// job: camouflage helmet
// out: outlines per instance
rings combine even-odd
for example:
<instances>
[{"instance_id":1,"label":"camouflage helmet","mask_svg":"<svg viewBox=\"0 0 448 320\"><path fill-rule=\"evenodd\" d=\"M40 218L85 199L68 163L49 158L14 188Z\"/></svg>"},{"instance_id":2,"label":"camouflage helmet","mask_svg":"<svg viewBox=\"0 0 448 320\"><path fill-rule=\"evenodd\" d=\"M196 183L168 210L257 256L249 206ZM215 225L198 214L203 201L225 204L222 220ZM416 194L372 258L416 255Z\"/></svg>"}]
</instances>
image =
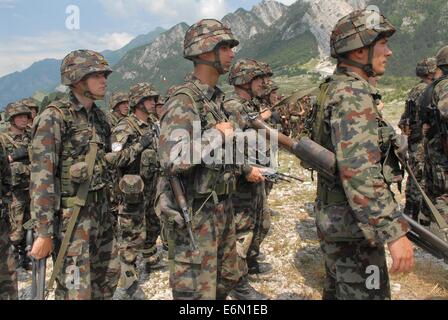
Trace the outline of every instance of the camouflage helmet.
<instances>
[{"instance_id":1,"label":"camouflage helmet","mask_svg":"<svg viewBox=\"0 0 448 320\"><path fill-rule=\"evenodd\" d=\"M10 121L16 116L20 115L25 114L30 118L31 118L31 110L24 104L20 102L22 101L16 101L18 102L9 103L6 108L5 111L5 121Z\"/></svg>"},{"instance_id":2,"label":"camouflage helmet","mask_svg":"<svg viewBox=\"0 0 448 320\"><path fill-rule=\"evenodd\" d=\"M105 59L101 54L91 50L77 50L71 52L63 59L60 70L61 74L61 83L64 85L69 86L74 84L81 80L86 76L92 73L99 72L104 72L108 76L112 71L108 63Z\"/></svg>"},{"instance_id":3,"label":"camouflage helmet","mask_svg":"<svg viewBox=\"0 0 448 320\"><path fill-rule=\"evenodd\" d=\"M265 91L266 95L268 95L272 93L274 91L279 89L279 87L276 82L272 81L274 80L270 80L266 83L265 87Z\"/></svg>"},{"instance_id":4,"label":"camouflage helmet","mask_svg":"<svg viewBox=\"0 0 448 320\"><path fill-rule=\"evenodd\" d=\"M26 98L19 101L18 102L26 106L31 109L31 108L35 108L38 112L39 108L39 105L38 105L36 100L32 98Z\"/></svg>"},{"instance_id":5,"label":"camouflage helmet","mask_svg":"<svg viewBox=\"0 0 448 320\"><path fill-rule=\"evenodd\" d=\"M381 36L390 37L395 33L396 29L384 16L375 11L367 9L362 10L357 10L344 17L339 20L333 30L330 38L331 56L338 59L340 55L354 50L370 46L378 40Z\"/></svg>"},{"instance_id":6,"label":"camouflage helmet","mask_svg":"<svg viewBox=\"0 0 448 320\"><path fill-rule=\"evenodd\" d=\"M112 110L119 104L123 102L128 102L130 101L129 96L129 94L124 92L118 91L119 92L114 92L111 96L109 102L109 108Z\"/></svg>"},{"instance_id":7,"label":"camouflage helmet","mask_svg":"<svg viewBox=\"0 0 448 320\"><path fill-rule=\"evenodd\" d=\"M235 86L239 85L243 85L251 82L255 78L261 76L266 76L265 72L263 69L261 64L255 60L251 59L242 59L233 64L230 70L228 80L229 84Z\"/></svg>"},{"instance_id":8,"label":"camouflage helmet","mask_svg":"<svg viewBox=\"0 0 448 320\"><path fill-rule=\"evenodd\" d=\"M204 19L192 25L186 32L183 47L183 54L184 58L192 60L197 56L201 54L213 51L219 43L227 43L232 47L238 46L239 42L234 36L230 28L219 21L214 19Z\"/></svg>"},{"instance_id":9,"label":"camouflage helmet","mask_svg":"<svg viewBox=\"0 0 448 320\"><path fill-rule=\"evenodd\" d=\"M445 46L439 50L436 56L436 62L438 67L441 66L448 65L448 46Z\"/></svg>"},{"instance_id":10,"label":"camouflage helmet","mask_svg":"<svg viewBox=\"0 0 448 320\"><path fill-rule=\"evenodd\" d=\"M155 97L156 102L157 102L160 95L160 94L154 86L150 83L146 82L142 82L135 85L130 88L130 96L129 94L131 108L135 108L143 99L151 97Z\"/></svg>"},{"instance_id":11,"label":"camouflage helmet","mask_svg":"<svg viewBox=\"0 0 448 320\"><path fill-rule=\"evenodd\" d=\"M429 75L435 73L437 67L436 63L436 59L432 57L433 58L426 58L417 63L416 70L416 75L419 77L424 77Z\"/></svg>"},{"instance_id":12,"label":"camouflage helmet","mask_svg":"<svg viewBox=\"0 0 448 320\"><path fill-rule=\"evenodd\" d=\"M273 76L273 72L269 64L264 62L259 62L260 65L264 71L265 75L269 77L272 77Z\"/></svg>"}]
</instances>

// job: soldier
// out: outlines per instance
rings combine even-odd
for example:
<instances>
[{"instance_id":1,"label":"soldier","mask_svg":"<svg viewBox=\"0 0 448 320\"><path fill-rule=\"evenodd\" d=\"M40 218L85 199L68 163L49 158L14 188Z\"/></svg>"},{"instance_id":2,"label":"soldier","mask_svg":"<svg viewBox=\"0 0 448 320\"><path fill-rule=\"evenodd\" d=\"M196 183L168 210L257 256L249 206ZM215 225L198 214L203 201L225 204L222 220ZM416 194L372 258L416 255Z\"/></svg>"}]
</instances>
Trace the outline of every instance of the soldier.
<instances>
[{"instance_id":1,"label":"soldier","mask_svg":"<svg viewBox=\"0 0 448 320\"><path fill-rule=\"evenodd\" d=\"M234 55L232 48L239 44L228 27L215 19L204 19L191 26L186 33L184 43L184 57L194 62L194 72L190 80L175 89L165 106L165 112L161 120L161 133L159 143L159 157L164 175L158 180L156 200L156 212L160 216L168 235L170 271L170 284L174 299L225 299L230 291L241 277L238 266L233 208L230 196L235 191L235 174L240 172L240 166L219 161L206 161L197 148L198 144L207 146L207 141L233 141L233 125L228 119L222 107L223 93L216 85L220 76L229 71ZM198 247L195 249L188 232L187 224L173 196L169 181L173 175L177 176L183 185L189 207L194 241ZM247 175L248 181L256 182L264 179L258 169L250 167L242 173ZM221 144L217 144L216 154L220 155ZM211 140L201 134L211 134Z\"/></svg>"},{"instance_id":2,"label":"soldier","mask_svg":"<svg viewBox=\"0 0 448 320\"><path fill-rule=\"evenodd\" d=\"M378 90L369 83L371 77L384 75L387 61L392 54L388 46L388 38L395 33L395 29L386 18L374 11L361 10L353 12L339 20L331 34L330 43L332 57L337 59L338 64L334 74L326 79L320 88L325 98L319 100L318 112L322 117L317 117L312 130L312 139L336 154L337 174L335 181L324 180L323 176L318 175L318 184L316 208L316 224L325 261L326 277L323 299L390 299L390 291L384 244L387 243L393 262L390 272L409 272L413 265L413 247L406 236L409 226L404 220L390 187L400 169L392 146L395 133L392 127L386 123L376 108L376 102L380 97ZM376 25L371 22L378 21Z\"/></svg>"},{"instance_id":3,"label":"soldier","mask_svg":"<svg viewBox=\"0 0 448 320\"><path fill-rule=\"evenodd\" d=\"M415 176L420 183L422 183L424 163L424 148L422 130L422 122L420 118L420 110L419 101L427 86L433 82L437 67L435 58L425 58L417 64L416 70L416 74L421 80L409 93L404 112L401 117L400 121L398 125L402 131L408 138L408 146L409 164ZM421 203L421 195L410 176L408 177L406 185L406 201L404 213L417 220L419 215Z\"/></svg>"},{"instance_id":4,"label":"soldier","mask_svg":"<svg viewBox=\"0 0 448 320\"><path fill-rule=\"evenodd\" d=\"M36 100L30 97L31 98L26 98L19 101L18 102L24 105L29 108L31 112L31 116L29 119L28 123L28 127L31 128L34 120L37 115L39 111L39 107Z\"/></svg>"},{"instance_id":5,"label":"soldier","mask_svg":"<svg viewBox=\"0 0 448 320\"><path fill-rule=\"evenodd\" d=\"M120 253L122 275L120 283L120 288L117 292L117 299L133 299L138 300L146 298L138 283L137 268L137 254L142 250L145 258L149 258L157 251L155 244L158 234L154 238L153 231L152 220L145 219L148 214L144 211L151 210L149 203L154 196L154 173L156 169L156 145L155 128L150 119L159 95L150 83L139 83L130 88L131 115L121 120L112 132L112 153L107 155L111 164L118 169L119 186L121 193L121 203L118 218ZM143 250L144 240L149 240L151 250ZM134 189L138 187L138 192Z\"/></svg>"},{"instance_id":6,"label":"soldier","mask_svg":"<svg viewBox=\"0 0 448 320\"><path fill-rule=\"evenodd\" d=\"M10 219L8 219L8 209L11 199L11 185L11 178L10 167L7 160L7 153L1 144L0 147L0 300L18 300L18 289L16 269L16 262L14 256L12 244L10 238L11 229L10 226Z\"/></svg>"},{"instance_id":7,"label":"soldier","mask_svg":"<svg viewBox=\"0 0 448 320\"><path fill-rule=\"evenodd\" d=\"M108 76L112 71L107 62L101 54L90 50L77 50L68 54L63 60L61 66L61 83L69 87L69 93L60 100L51 102L36 119L32 132L31 173L31 207L32 217L36 219L38 237L33 244L31 255L38 259L47 257L52 250L52 238L56 237L63 241L57 257L63 257L60 265L57 260L54 267L57 285L55 292L56 299L80 300L85 299L111 299L117 285L120 272L117 249L109 207L107 184L109 180L105 157L110 148L110 129L106 116L94 102L104 98ZM64 237L69 236L68 247L64 247Z\"/></svg>"},{"instance_id":8,"label":"soldier","mask_svg":"<svg viewBox=\"0 0 448 320\"><path fill-rule=\"evenodd\" d=\"M253 300L266 299L266 296L256 291L248 282L248 277L249 270L253 273L266 273L271 271L272 267L266 263L258 263L257 258L259 251L253 248L260 244L255 242L262 237L255 233L261 232L260 223L264 222L269 224L271 220L263 217L263 210L266 199L264 180L260 183L253 183L248 181L244 176L240 176L237 181L237 188L235 193L232 198L235 215L235 220L237 243L237 252L240 258L239 266L243 275L235 288L231 292L231 297L241 300ZM264 92L264 81L265 73L261 66L257 61L250 59L241 59L234 64L230 70L229 75L229 84L234 86L234 92L224 103L224 108L230 115L230 119L236 123L240 129L246 131L252 128L247 118L251 114L258 113L257 105L252 102L255 97L261 97ZM269 118L271 114L270 109L266 109L260 114L264 120ZM256 163L257 159L246 159ZM250 156L245 150L241 150L245 153ZM262 165L268 165L266 162Z\"/></svg>"},{"instance_id":9,"label":"soldier","mask_svg":"<svg viewBox=\"0 0 448 320\"><path fill-rule=\"evenodd\" d=\"M425 136L425 155L424 184L428 195L435 204L436 207L448 222L448 186L447 182L448 162L448 145L447 136L448 132L447 128L448 114L448 45L439 50L436 56L436 62L438 69L436 72L436 80L424 91L420 105L423 109L423 132ZM429 212L424 212L426 216L430 216Z\"/></svg>"},{"instance_id":10,"label":"soldier","mask_svg":"<svg viewBox=\"0 0 448 320\"><path fill-rule=\"evenodd\" d=\"M110 96L109 107L110 111L107 115L107 118L112 129L116 126L121 119L128 116L129 108L129 95L124 92L115 92Z\"/></svg>"},{"instance_id":11,"label":"soldier","mask_svg":"<svg viewBox=\"0 0 448 320\"><path fill-rule=\"evenodd\" d=\"M11 220L11 227L12 231L10 237L16 252L19 268L29 269L30 261L25 250L26 246L26 240L24 234L23 224L30 219L30 196L29 192L30 176L30 171L29 146L31 142L30 133L28 129L28 122L31 118L31 112L27 105L22 100L17 102L8 104L5 111L5 120L9 122L10 126L4 132L0 133L0 142L6 151L11 171L11 184L12 200L9 212Z\"/></svg>"}]
</instances>

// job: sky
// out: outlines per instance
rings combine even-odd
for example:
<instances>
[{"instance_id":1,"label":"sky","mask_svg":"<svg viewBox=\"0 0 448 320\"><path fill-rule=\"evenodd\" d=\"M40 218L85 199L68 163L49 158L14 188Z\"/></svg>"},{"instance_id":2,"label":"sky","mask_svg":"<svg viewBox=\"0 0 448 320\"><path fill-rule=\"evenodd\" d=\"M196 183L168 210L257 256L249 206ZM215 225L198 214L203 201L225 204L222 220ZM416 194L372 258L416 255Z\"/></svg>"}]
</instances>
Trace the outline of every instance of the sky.
<instances>
[{"instance_id":1,"label":"sky","mask_svg":"<svg viewBox=\"0 0 448 320\"><path fill-rule=\"evenodd\" d=\"M220 19L225 15L241 7L249 10L261 0L86 0L0 0L0 77L13 72L24 70L34 62L47 58L62 58L69 52L76 49L85 48L101 51L106 49L115 50L125 45L136 36L147 33L159 26L167 29L180 22L191 24L202 18L215 18ZM276 0L290 6L296 0Z\"/></svg>"}]
</instances>

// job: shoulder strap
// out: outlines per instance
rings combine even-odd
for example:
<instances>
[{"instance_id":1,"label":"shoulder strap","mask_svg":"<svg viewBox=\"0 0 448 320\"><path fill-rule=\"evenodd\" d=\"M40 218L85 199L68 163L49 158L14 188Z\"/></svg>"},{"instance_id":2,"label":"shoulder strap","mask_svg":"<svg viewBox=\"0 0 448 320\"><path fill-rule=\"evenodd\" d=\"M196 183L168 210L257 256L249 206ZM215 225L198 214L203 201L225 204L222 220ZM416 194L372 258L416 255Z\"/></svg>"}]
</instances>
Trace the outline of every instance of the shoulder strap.
<instances>
[{"instance_id":1,"label":"shoulder strap","mask_svg":"<svg viewBox=\"0 0 448 320\"><path fill-rule=\"evenodd\" d=\"M15 141L13 140L11 136L6 133L2 132L1 134L0 132L1 142L3 146L6 151L6 143L4 139L8 140L15 148L19 148L19 147Z\"/></svg>"},{"instance_id":2,"label":"shoulder strap","mask_svg":"<svg viewBox=\"0 0 448 320\"><path fill-rule=\"evenodd\" d=\"M138 132L140 136L143 136L143 132L136 122L129 116L130 117L125 118L128 123Z\"/></svg>"},{"instance_id":3,"label":"shoulder strap","mask_svg":"<svg viewBox=\"0 0 448 320\"><path fill-rule=\"evenodd\" d=\"M51 277L48 284L48 289L52 290L56 277L59 272L69 244L78 216L80 212L81 208L85 206L90 185L93 174L93 171L98 149L98 145L94 138L96 134L95 126L93 129L92 139L89 144L90 144L90 149L86 156L85 160L87 164L88 170L88 179L83 183L79 187L76 195L74 212L70 218L65 235L59 250L58 254Z\"/></svg>"}]
</instances>

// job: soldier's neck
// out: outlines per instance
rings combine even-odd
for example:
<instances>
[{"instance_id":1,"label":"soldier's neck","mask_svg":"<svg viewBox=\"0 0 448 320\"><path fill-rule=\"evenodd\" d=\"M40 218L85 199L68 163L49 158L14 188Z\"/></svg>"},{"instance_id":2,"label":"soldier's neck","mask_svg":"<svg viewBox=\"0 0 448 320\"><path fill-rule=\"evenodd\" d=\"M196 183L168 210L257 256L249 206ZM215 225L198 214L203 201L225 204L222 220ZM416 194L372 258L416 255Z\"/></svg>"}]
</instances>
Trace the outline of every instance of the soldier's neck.
<instances>
[{"instance_id":1,"label":"soldier's neck","mask_svg":"<svg viewBox=\"0 0 448 320\"><path fill-rule=\"evenodd\" d=\"M149 115L146 113L138 109L137 110L136 108L134 113L137 118L141 121L145 123L149 123L148 122Z\"/></svg>"},{"instance_id":2,"label":"soldier's neck","mask_svg":"<svg viewBox=\"0 0 448 320\"><path fill-rule=\"evenodd\" d=\"M194 69L194 73L193 73L196 78L200 80L201 83L209 85L211 87L215 87L218 81L220 75L219 74L216 69L210 66L202 64L197 64Z\"/></svg>"},{"instance_id":3,"label":"soldier's neck","mask_svg":"<svg viewBox=\"0 0 448 320\"><path fill-rule=\"evenodd\" d=\"M362 78L367 81L369 80L369 78L366 72L360 68L346 64L342 63L341 62L338 66L338 68L343 68L350 72L356 73L358 75Z\"/></svg>"},{"instance_id":4,"label":"soldier's neck","mask_svg":"<svg viewBox=\"0 0 448 320\"><path fill-rule=\"evenodd\" d=\"M237 87L234 87L235 93L241 98L247 101L251 100L252 98L249 93L245 90L241 88Z\"/></svg>"},{"instance_id":5,"label":"soldier's neck","mask_svg":"<svg viewBox=\"0 0 448 320\"><path fill-rule=\"evenodd\" d=\"M80 104L81 103L84 106L87 111L90 111L92 107L94 102L92 99L88 98L83 95L79 93L75 90L73 90L73 93L76 98Z\"/></svg>"},{"instance_id":6,"label":"soldier's neck","mask_svg":"<svg viewBox=\"0 0 448 320\"><path fill-rule=\"evenodd\" d=\"M22 130L16 127L15 125L11 125L10 128L11 133L13 133L15 135L20 135L24 134L25 130Z\"/></svg>"}]
</instances>

